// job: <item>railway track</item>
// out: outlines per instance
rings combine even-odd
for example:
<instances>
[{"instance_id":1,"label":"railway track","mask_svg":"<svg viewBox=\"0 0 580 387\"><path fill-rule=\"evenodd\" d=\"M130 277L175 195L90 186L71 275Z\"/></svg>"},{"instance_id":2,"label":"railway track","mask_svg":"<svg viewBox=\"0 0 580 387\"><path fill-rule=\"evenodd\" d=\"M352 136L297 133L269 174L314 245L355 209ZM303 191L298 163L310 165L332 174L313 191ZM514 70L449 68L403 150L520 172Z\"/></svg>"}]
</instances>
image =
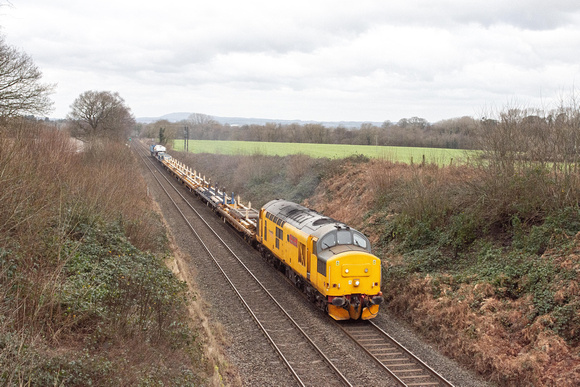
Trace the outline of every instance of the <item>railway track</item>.
<instances>
[{"instance_id":1,"label":"railway track","mask_svg":"<svg viewBox=\"0 0 580 387\"><path fill-rule=\"evenodd\" d=\"M144 162L162 189L186 222L190 231L199 241L203 248L218 268L250 315L276 352L283 363L300 386L348 386L352 385L317 346L309 336L272 296L269 292L251 272L241 260L203 218L196 209L192 207L181 193L174 186L164 173L153 173L160 168L146 157L148 151L144 147L138 151ZM197 227L207 227L221 243L220 254L214 254L197 231Z\"/></svg>"},{"instance_id":2,"label":"railway track","mask_svg":"<svg viewBox=\"0 0 580 387\"><path fill-rule=\"evenodd\" d=\"M371 321L347 321L336 324L359 345L363 348L363 350L391 375L397 382L404 386L425 387L442 386L452 387L453 385L436 372Z\"/></svg>"},{"instance_id":3,"label":"railway track","mask_svg":"<svg viewBox=\"0 0 580 387\"><path fill-rule=\"evenodd\" d=\"M318 332L308 324L301 327L284 309L271 294L277 287L270 283L270 292L266 289L242 261L181 194L174 186L176 181L168 179L165 173L153 175L188 224L190 228L240 299L242 303L299 385L352 385L334 364L339 365L342 357L323 345L325 355L315 342L322 343ZM453 385L421 361L373 323L369 321L337 323L347 336L378 364L377 371L381 370L386 375L373 380L379 381L378 385L427 386L451 386ZM215 238L219 239L222 252L216 256L206 246L196 231L199 227L209 229ZM150 170L160 170L159 165L148 157L142 157L149 152L144 148L140 154ZM343 372L360 385L367 385L368 381L362 382L358 376L351 375L352 368L347 372L342 363ZM195 220L189 221L185 213L196 213ZM294 311L294 316L301 316ZM231 258L224 259L224 255Z\"/></svg>"}]
</instances>

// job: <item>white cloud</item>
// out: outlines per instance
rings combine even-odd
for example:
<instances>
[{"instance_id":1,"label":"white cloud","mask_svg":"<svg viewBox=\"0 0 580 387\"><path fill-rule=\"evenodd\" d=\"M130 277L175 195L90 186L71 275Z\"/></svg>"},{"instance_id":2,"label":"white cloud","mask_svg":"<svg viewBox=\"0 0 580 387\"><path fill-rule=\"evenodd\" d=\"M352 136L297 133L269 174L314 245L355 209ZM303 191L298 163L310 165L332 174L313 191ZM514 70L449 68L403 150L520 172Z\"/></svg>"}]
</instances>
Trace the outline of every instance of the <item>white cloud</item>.
<instances>
[{"instance_id":1,"label":"white cloud","mask_svg":"<svg viewBox=\"0 0 580 387\"><path fill-rule=\"evenodd\" d=\"M572 87L580 73L580 66L576 57L580 47L580 5L575 1L553 1L548 4L537 0L504 1L412 0L392 2L365 0L358 2L339 0L279 2L265 1L171 1L157 2L124 0L92 2L13 0L14 8L1 8L0 21L8 42L30 54L44 73L46 82L58 83L54 116L65 117L72 102L81 92L93 89L119 91L137 116L153 116L178 111L195 111L209 114L329 120L397 120L403 117L420 116L432 120L475 114L484 105L502 105L515 96L535 102Z\"/></svg>"}]
</instances>

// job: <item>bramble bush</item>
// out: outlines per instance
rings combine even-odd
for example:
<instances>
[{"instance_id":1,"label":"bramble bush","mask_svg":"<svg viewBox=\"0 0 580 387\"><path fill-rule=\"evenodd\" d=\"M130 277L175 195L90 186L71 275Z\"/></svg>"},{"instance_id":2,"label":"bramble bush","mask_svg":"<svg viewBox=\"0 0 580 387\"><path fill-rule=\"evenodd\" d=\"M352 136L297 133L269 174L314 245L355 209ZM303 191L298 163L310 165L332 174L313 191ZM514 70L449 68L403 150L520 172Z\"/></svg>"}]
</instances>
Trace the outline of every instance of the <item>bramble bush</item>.
<instances>
[{"instance_id":1,"label":"bramble bush","mask_svg":"<svg viewBox=\"0 0 580 387\"><path fill-rule=\"evenodd\" d=\"M148 341L164 341L177 348L185 347L193 343L194 338L187 326L179 317L185 314L184 308L189 297L186 291L186 284L177 280L161 259L152 254L139 251L123 236L119 223L105 224L96 223L91 226L79 224L73 233L78 239L69 242L66 248L71 256L65 267L65 280L63 285L61 302L66 320L71 321L71 329L86 329L92 325L102 341L111 336L116 338L131 337L137 335Z\"/></svg>"}]
</instances>

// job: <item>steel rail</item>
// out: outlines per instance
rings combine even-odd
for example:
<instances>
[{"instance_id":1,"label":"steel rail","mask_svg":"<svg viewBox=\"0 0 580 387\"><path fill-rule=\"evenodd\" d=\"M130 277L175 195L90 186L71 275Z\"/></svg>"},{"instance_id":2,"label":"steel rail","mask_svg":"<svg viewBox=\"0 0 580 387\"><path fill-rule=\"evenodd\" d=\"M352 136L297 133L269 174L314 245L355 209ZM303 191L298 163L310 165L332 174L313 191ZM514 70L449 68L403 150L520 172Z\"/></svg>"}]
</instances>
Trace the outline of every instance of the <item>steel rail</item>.
<instances>
[{"instance_id":1,"label":"steel rail","mask_svg":"<svg viewBox=\"0 0 580 387\"><path fill-rule=\"evenodd\" d=\"M404 369L396 370L389 368L388 364L380 359L371 350L365 343L361 342L360 338L354 336L345 325L339 323L335 324L340 327L347 336L348 336L358 345L376 362L386 371L399 383L403 386L430 386L453 387L451 383L421 360L401 344L373 322L368 320L363 323L358 323L359 327L365 328L369 327L379 334L384 343L383 347L391 346L401 353L399 354L411 362L407 366L414 366L419 368L411 369ZM419 379L427 377L431 380L410 382L405 381L404 379ZM413 376L408 376L412 372L418 373L423 371L427 375ZM397 353L391 352L392 356Z\"/></svg>"}]
</instances>

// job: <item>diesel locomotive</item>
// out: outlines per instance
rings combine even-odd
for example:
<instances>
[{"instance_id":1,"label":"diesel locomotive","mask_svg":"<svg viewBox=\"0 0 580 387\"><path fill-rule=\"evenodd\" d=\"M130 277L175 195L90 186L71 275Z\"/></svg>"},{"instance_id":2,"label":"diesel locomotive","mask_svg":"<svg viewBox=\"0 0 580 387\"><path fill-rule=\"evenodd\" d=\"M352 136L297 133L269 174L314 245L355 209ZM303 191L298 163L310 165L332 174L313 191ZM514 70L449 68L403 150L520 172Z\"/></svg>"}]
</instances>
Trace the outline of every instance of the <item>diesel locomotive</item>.
<instances>
[{"instance_id":1,"label":"diesel locomotive","mask_svg":"<svg viewBox=\"0 0 580 387\"><path fill-rule=\"evenodd\" d=\"M379 305L383 300L380 289L381 273L381 261L371 253L370 241L361 233L342 223L295 203L283 200L273 200L261 207L259 219L258 245L262 255L284 269L288 277L318 305L336 320L357 319L371 319L378 313Z\"/></svg>"}]
</instances>

